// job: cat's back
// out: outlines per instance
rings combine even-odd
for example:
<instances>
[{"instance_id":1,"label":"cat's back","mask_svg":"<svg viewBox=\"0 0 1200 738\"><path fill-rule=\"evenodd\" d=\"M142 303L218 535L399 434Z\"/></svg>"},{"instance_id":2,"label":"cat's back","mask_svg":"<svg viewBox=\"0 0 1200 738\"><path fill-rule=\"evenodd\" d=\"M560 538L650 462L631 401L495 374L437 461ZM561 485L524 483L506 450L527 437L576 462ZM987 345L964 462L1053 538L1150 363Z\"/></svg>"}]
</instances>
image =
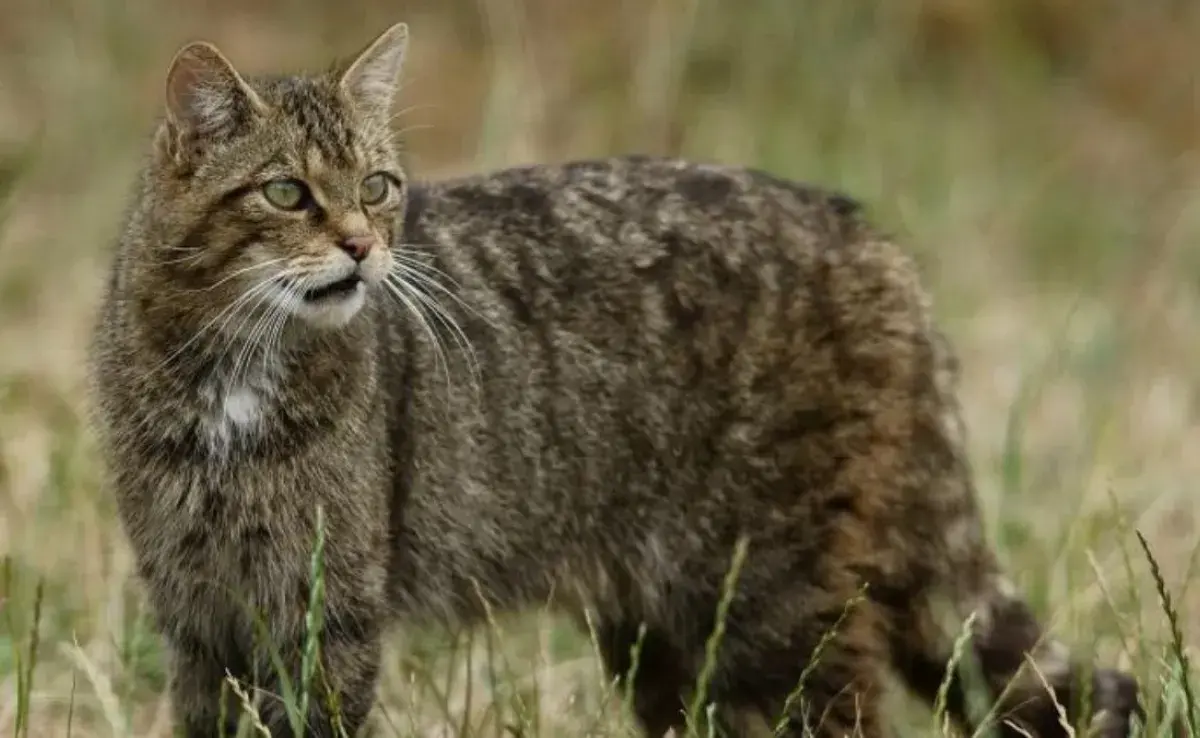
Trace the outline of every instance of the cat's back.
<instances>
[{"instance_id":1,"label":"cat's back","mask_svg":"<svg viewBox=\"0 0 1200 738\"><path fill-rule=\"evenodd\" d=\"M613 268L644 267L661 254L716 249L731 268L756 266L776 247L784 244L794 257L844 241L850 229L865 225L859 204L841 193L790 181L756 169L681 159L628 156L511 168L480 175L423 183L413 189L409 213L409 240L425 235L438 242L460 243L481 239L512 244L530 239L556 246L539 254L546 259L588 258L598 268L611 258Z\"/></svg>"},{"instance_id":2,"label":"cat's back","mask_svg":"<svg viewBox=\"0 0 1200 738\"><path fill-rule=\"evenodd\" d=\"M676 347L726 365L737 350L744 362L777 364L776 370L821 346L840 342L842 354L888 342L886 359L901 359L914 337L930 332L927 298L915 263L905 250L871 223L858 203L838 192L805 185L754 169L673 159L635 156L513 168L483 175L413 186L404 238L416 251L426 251L461 287L468 301L494 318L492 325L522 326L550 322L564 333L586 337L593 347L652 357Z\"/></svg>"},{"instance_id":3,"label":"cat's back","mask_svg":"<svg viewBox=\"0 0 1200 738\"><path fill-rule=\"evenodd\" d=\"M566 448L566 467L593 458L597 470L580 470L577 476L612 477L626 471L663 463L681 478L702 473L712 455L761 461L767 467L822 469L827 458L844 456L841 422L869 416L904 425L920 414L935 414L952 377L941 372L952 364L935 329L915 264L900 246L873 227L856 204L844 196L749 169L666 159L634 157L508 169L479 176L415 185L410 195L405 249L433 260L437 275L453 281L454 299L426 288L460 322L477 361L486 411L473 447L495 448L513 472L513 489L525 489L540 472L529 463L547 448ZM454 399L463 415L475 412L474 396L463 392ZM507 435L491 438L488 428L505 428ZM431 425L429 437L449 432Z\"/></svg>"}]
</instances>

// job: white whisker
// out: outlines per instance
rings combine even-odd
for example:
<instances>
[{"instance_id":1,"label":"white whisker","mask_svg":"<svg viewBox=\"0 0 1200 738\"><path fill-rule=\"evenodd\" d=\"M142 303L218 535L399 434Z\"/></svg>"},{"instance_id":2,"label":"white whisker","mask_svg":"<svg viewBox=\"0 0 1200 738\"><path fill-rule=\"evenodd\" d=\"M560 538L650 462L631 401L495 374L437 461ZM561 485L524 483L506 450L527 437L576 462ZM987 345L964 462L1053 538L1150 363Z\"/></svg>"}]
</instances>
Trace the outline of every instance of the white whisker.
<instances>
[{"instance_id":1,"label":"white whisker","mask_svg":"<svg viewBox=\"0 0 1200 738\"><path fill-rule=\"evenodd\" d=\"M178 251L188 255L171 259L163 259L155 261L155 264L159 266L168 266L198 261L205 255L202 251L194 249L170 248L165 248L163 252Z\"/></svg>"},{"instance_id":2,"label":"white whisker","mask_svg":"<svg viewBox=\"0 0 1200 738\"><path fill-rule=\"evenodd\" d=\"M389 120L389 124L393 123L400 118L413 112L423 109L435 110L437 106L432 104L418 104L416 105L412 105L402 109L390 116Z\"/></svg>"},{"instance_id":3,"label":"white whisker","mask_svg":"<svg viewBox=\"0 0 1200 738\"><path fill-rule=\"evenodd\" d=\"M422 303L439 322L450 330L452 336L467 357L468 366L472 379L479 379L479 364L477 356L466 334L456 320L446 311L445 307L440 304L429 294L421 290L418 283L408 282L409 286L413 288L412 293L413 297Z\"/></svg>"},{"instance_id":4,"label":"white whisker","mask_svg":"<svg viewBox=\"0 0 1200 738\"><path fill-rule=\"evenodd\" d=\"M249 333L243 338L241 347L229 372L226 382L226 386L235 387L244 383L246 378L242 371L248 372L249 368L253 361L255 352L259 347L259 343L268 327L273 321L277 312L282 312L278 306L269 302L265 310L256 310L263 303L261 298L253 311L259 313ZM237 332L240 336L241 326Z\"/></svg>"},{"instance_id":5,"label":"white whisker","mask_svg":"<svg viewBox=\"0 0 1200 738\"><path fill-rule=\"evenodd\" d=\"M213 341L220 337L226 326L231 320L239 316L245 307L255 305L267 295L274 282L275 277L268 277L254 284L202 326L186 341L170 353L160 362L148 371L154 373L167 369L171 363L183 356L185 351L199 340L207 339L203 350L209 351ZM157 416L148 413L139 421L135 430L139 431L153 423ZM224 357L217 357L218 365ZM242 315L243 323L247 316Z\"/></svg>"},{"instance_id":6,"label":"white whisker","mask_svg":"<svg viewBox=\"0 0 1200 738\"><path fill-rule=\"evenodd\" d=\"M421 274L410 271L406 274L399 274L394 277L411 288L413 296L417 298L441 323L449 329L456 342L467 356L470 370L473 378L477 379L479 374L479 362L473 346L459 323L435 297L427 291L430 285L450 294L445 288Z\"/></svg>"},{"instance_id":7,"label":"white whisker","mask_svg":"<svg viewBox=\"0 0 1200 738\"><path fill-rule=\"evenodd\" d=\"M150 372L157 372L166 368L169 364L180 356L198 340L205 336L211 328L224 318L225 320L218 329L218 333L233 315L258 294L266 292L272 285L274 277L268 277L249 288L194 333L192 337L174 350L159 364L152 368Z\"/></svg>"},{"instance_id":8,"label":"white whisker","mask_svg":"<svg viewBox=\"0 0 1200 738\"><path fill-rule=\"evenodd\" d=\"M262 262L256 263L237 270L223 277L213 284L206 287L189 290L183 290L187 292L206 292L214 290L241 275L260 269L273 266L285 261L287 258L277 258Z\"/></svg>"},{"instance_id":9,"label":"white whisker","mask_svg":"<svg viewBox=\"0 0 1200 738\"><path fill-rule=\"evenodd\" d=\"M416 257L424 256L428 257L428 254L420 251L395 246L390 249L393 258L401 261L409 265L417 266L444 279L457 288L462 286L451 276L434 265Z\"/></svg>"},{"instance_id":10,"label":"white whisker","mask_svg":"<svg viewBox=\"0 0 1200 738\"><path fill-rule=\"evenodd\" d=\"M435 126L431 124L412 124L414 125L409 125L395 132L395 136L399 137L415 131L433 129Z\"/></svg>"},{"instance_id":11,"label":"white whisker","mask_svg":"<svg viewBox=\"0 0 1200 738\"><path fill-rule=\"evenodd\" d=\"M439 359L443 366L448 392L454 388L450 372L449 363L436 333L429 324L420 308L414 304L407 294L406 285L393 282L390 273L384 283L390 293L395 296L420 324L429 337L436 355L435 363Z\"/></svg>"},{"instance_id":12,"label":"white whisker","mask_svg":"<svg viewBox=\"0 0 1200 738\"><path fill-rule=\"evenodd\" d=\"M273 352L277 352L282 338L283 330L286 326L289 315L290 303L300 298L294 288L290 289L285 287L285 302L277 307L277 317L272 326L272 330L267 336L264 349L261 354L263 372L267 372L269 359Z\"/></svg>"},{"instance_id":13,"label":"white whisker","mask_svg":"<svg viewBox=\"0 0 1200 738\"><path fill-rule=\"evenodd\" d=\"M493 329L500 329L497 325L461 298L457 292L448 288L436 278L441 277L450 282L452 286L462 289L460 284L443 271L434 266L412 258L403 253L393 249L393 258L399 266L406 268L406 274L420 279L426 284L434 288L454 301L475 317L486 323Z\"/></svg>"},{"instance_id":14,"label":"white whisker","mask_svg":"<svg viewBox=\"0 0 1200 738\"><path fill-rule=\"evenodd\" d=\"M269 301L271 290L261 290L249 306L245 314L235 329L226 334L224 329L229 323L232 316L227 317L225 321L217 328L209 342L223 335L227 335L233 338L240 338L244 340L243 331L248 320L260 310L265 301ZM265 281L276 289L287 284L287 273L277 274ZM224 361L227 357L228 349L222 355L218 364L222 366Z\"/></svg>"}]
</instances>

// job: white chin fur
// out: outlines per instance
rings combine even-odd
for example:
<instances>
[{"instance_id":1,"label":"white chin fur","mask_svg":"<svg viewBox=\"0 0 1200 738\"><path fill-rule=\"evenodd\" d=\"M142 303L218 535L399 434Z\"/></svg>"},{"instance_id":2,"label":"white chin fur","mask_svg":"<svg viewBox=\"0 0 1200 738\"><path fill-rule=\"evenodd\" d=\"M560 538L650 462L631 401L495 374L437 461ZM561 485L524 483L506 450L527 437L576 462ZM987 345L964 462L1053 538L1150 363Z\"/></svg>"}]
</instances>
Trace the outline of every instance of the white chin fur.
<instances>
[{"instance_id":1,"label":"white chin fur","mask_svg":"<svg viewBox=\"0 0 1200 738\"><path fill-rule=\"evenodd\" d=\"M359 283L353 292L345 296L313 302L298 300L293 300L289 305L294 315L316 328L326 329L339 328L347 324L364 306L366 297L366 283Z\"/></svg>"}]
</instances>

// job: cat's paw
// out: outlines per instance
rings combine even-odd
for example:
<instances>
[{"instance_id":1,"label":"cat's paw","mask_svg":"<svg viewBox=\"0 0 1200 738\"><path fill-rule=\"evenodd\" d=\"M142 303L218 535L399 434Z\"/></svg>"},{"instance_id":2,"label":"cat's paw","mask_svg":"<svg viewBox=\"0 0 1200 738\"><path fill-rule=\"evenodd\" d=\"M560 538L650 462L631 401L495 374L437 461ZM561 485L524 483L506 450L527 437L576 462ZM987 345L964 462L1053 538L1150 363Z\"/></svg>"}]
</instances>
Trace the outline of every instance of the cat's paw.
<instances>
[{"instance_id":1,"label":"cat's paw","mask_svg":"<svg viewBox=\"0 0 1200 738\"><path fill-rule=\"evenodd\" d=\"M1093 673L1090 701L1092 717L1086 735L1098 738L1126 738L1130 733L1132 718L1135 714L1143 721L1145 717L1138 703L1138 685L1130 675L1115 670L1103 669Z\"/></svg>"},{"instance_id":2,"label":"cat's paw","mask_svg":"<svg viewBox=\"0 0 1200 738\"><path fill-rule=\"evenodd\" d=\"M1144 721L1145 716L1138 702L1138 684L1130 675L1112 669L1098 669L1091 673L1090 688L1085 689L1078 679L1055 685L1052 694L1040 682L1036 688L1015 690L1006 696L997 716L1003 735L1042 738L1129 738L1134 714ZM1080 721L1081 713L1090 717Z\"/></svg>"}]
</instances>

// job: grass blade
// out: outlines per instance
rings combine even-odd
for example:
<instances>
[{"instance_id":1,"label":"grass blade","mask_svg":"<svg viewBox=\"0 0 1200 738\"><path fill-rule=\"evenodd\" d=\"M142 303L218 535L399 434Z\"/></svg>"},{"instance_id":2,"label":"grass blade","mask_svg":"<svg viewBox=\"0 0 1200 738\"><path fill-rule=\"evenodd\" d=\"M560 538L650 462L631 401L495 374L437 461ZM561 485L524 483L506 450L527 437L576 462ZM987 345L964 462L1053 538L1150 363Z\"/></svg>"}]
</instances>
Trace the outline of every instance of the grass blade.
<instances>
[{"instance_id":1,"label":"grass blade","mask_svg":"<svg viewBox=\"0 0 1200 738\"><path fill-rule=\"evenodd\" d=\"M1200 736L1200 731L1197 727L1197 704L1191 681L1191 667L1181 626L1179 615L1175 607L1160 567L1145 537L1138 529L1135 533L1149 563L1156 590L1160 597L1160 603L1169 623L1172 642L1171 647L1180 667L1180 681L1185 699L1185 718L1192 736Z\"/></svg>"}]
</instances>

